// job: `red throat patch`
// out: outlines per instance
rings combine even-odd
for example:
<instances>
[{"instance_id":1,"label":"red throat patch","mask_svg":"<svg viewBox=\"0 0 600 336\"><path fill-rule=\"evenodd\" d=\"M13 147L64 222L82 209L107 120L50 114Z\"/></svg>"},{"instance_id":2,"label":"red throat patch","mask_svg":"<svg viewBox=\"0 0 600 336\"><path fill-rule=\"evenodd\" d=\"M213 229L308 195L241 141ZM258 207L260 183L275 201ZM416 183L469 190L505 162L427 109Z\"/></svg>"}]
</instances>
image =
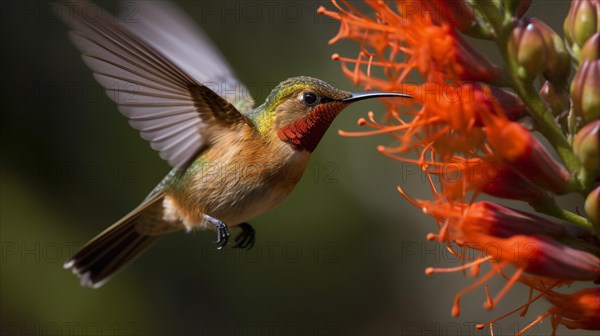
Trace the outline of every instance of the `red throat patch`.
<instances>
[{"instance_id":1,"label":"red throat patch","mask_svg":"<svg viewBox=\"0 0 600 336\"><path fill-rule=\"evenodd\" d=\"M344 109L346 104L339 102L330 102L324 104L318 105L306 116L295 121L286 126L282 127L277 133L281 140L289 143L295 148L299 150L306 150L312 153L337 115Z\"/></svg>"}]
</instances>

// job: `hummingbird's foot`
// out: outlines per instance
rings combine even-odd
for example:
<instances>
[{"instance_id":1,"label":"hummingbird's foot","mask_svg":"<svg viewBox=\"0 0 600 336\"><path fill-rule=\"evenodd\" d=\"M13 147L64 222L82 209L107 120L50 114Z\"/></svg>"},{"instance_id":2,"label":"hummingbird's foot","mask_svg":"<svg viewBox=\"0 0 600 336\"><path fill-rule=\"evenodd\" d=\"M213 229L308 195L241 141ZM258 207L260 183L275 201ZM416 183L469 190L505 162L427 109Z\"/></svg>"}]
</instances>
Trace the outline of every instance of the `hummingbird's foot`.
<instances>
[{"instance_id":1,"label":"hummingbird's foot","mask_svg":"<svg viewBox=\"0 0 600 336\"><path fill-rule=\"evenodd\" d=\"M230 235L226 225L222 222L218 223L220 224L217 228L217 240L212 242L218 247L216 248L219 249L219 250L223 248L227 245Z\"/></svg>"},{"instance_id":2,"label":"hummingbird's foot","mask_svg":"<svg viewBox=\"0 0 600 336\"><path fill-rule=\"evenodd\" d=\"M254 246L255 242L255 231L252 226L248 223L243 223L239 225L242 231L235 239L236 243L232 248L240 248L249 250Z\"/></svg>"},{"instance_id":3,"label":"hummingbird's foot","mask_svg":"<svg viewBox=\"0 0 600 336\"><path fill-rule=\"evenodd\" d=\"M212 242L217 246L218 251L219 250L226 246L229 240L230 234L226 225L223 221L217 219L207 215L204 215L207 220L210 224L214 225L217 232L217 240Z\"/></svg>"}]
</instances>

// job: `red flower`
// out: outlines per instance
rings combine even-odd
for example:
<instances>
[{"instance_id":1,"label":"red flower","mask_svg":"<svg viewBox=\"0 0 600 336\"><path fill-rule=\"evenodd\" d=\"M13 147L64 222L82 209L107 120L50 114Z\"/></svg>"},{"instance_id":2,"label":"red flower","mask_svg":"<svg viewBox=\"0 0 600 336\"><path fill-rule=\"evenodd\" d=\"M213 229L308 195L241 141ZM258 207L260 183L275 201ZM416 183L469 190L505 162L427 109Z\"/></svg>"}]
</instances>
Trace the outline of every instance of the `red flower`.
<instances>
[{"instance_id":1,"label":"red flower","mask_svg":"<svg viewBox=\"0 0 600 336\"><path fill-rule=\"evenodd\" d=\"M471 10L467 1L458 0L455 4L466 16L447 15L451 4L442 1L426 0L391 2L381 1L366 1L375 14L372 18L343 1L332 0L337 12L319 8L318 12L340 21L340 30L330 43L346 38L358 42L360 50L356 58L334 55L333 59L340 62L343 73L357 85L388 91L399 91L414 96L412 100L384 100L388 112L380 122L372 111L358 121L359 126L370 127L368 131L339 133L348 136L360 136L385 133L397 140L397 145L377 148L380 152L395 159L416 165L427 174L433 194L433 200L414 200L399 186L400 193L413 204L435 219L439 232L430 234L427 238L446 244L449 250L464 261L463 265L447 269L427 268L426 274L469 270L477 278L482 264L489 263L490 270L456 295L451 315L460 314L460 298L499 274L509 281L492 299L487 290L486 308L492 308L518 281L530 287L532 295L527 303L502 318L522 309L524 315L530 303L544 296L554 305L548 312L557 323L572 328L598 328L598 290L592 289L576 294L562 294L555 291L556 287L576 281L596 281L600 279L600 240L594 232L494 203L476 200L483 193L506 199L519 200L536 205L536 209L554 204L553 195L572 191L573 181L582 174L567 170L530 131L518 122L524 116L533 115L538 123L553 119L538 115L545 107L543 102L525 104L513 93L493 86L494 81L502 81L499 69L470 47L460 33L496 29L497 22L487 22L488 26L476 26L486 19ZM563 93L569 70L569 57L558 35L537 19L526 19L540 31L526 32L525 19L520 19L531 1L513 2L507 8L512 16L504 22L508 32L488 32L486 38L498 38L513 76L515 91L522 91L542 72ZM540 69L534 51L522 40L526 37L537 41L547 60ZM578 137L576 144L579 156L594 157L593 146L584 147ZM569 220L579 215L556 211L552 215ZM549 133L565 151L562 134ZM575 129L578 121L572 115L564 128ZM559 117L563 112L561 101L553 105ZM517 270L511 275L506 274L506 266L512 266ZM572 302L572 308L563 307L558 301ZM565 161L570 169L582 164ZM404 156L408 152L416 152L416 159ZM587 228L587 219L583 218L577 223ZM596 207L590 207L589 213L597 214ZM474 259L466 250L477 251ZM545 125L553 131L556 124ZM534 290L541 292L534 298Z\"/></svg>"},{"instance_id":2,"label":"red flower","mask_svg":"<svg viewBox=\"0 0 600 336\"><path fill-rule=\"evenodd\" d=\"M330 40L330 45L341 39L353 39L361 44L361 53L357 59L339 58L347 69L348 63L355 63L355 71L351 71L355 84L378 84L377 80L372 82L371 76L358 69L362 65L379 66L391 71L385 75L398 85L405 81L413 69L418 71L428 81L442 83L445 77L458 81L463 80L477 80L486 81L494 79L498 76L497 69L467 44L449 24L443 22L435 23L429 12L419 12L419 5L406 1L398 1L396 10L387 6L384 1L368 1L367 4L372 7L377 15L376 19L369 18L344 1L344 8L334 0L332 2L340 12L331 12L320 6L318 12L341 21L341 27L337 35ZM374 53L367 51L366 47L373 48ZM362 59L369 56L370 61Z\"/></svg>"},{"instance_id":3,"label":"red flower","mask_svg":"<svg viewBox=\"0 0 600 336\"><path fill-rule=\"evenodd\" d=\"M562 324L566 326L570 329L581 329L596 330L600 329L600 288L589 288L570 294L564 294L553 291L551 291L544 297L555 306L549 311L553 318L553 324Z\"/></svg>"},{"instance_id":4,"label":"red flower","mask_svg":"<svg viewBox=\"0 0 600 336\"><path fill-rule=\"evenodd\" d=\"M496 115L488 114L484 115L485 131L489 142L493 148L497 157L511 167L525 178L542 188L558 193L562 193L566 187L569 177L569 173L566 168L556 161L552 157L545 148L530 132L517 122L510 121L505 117L501 115Z\"/></svg>"}]
</instances>

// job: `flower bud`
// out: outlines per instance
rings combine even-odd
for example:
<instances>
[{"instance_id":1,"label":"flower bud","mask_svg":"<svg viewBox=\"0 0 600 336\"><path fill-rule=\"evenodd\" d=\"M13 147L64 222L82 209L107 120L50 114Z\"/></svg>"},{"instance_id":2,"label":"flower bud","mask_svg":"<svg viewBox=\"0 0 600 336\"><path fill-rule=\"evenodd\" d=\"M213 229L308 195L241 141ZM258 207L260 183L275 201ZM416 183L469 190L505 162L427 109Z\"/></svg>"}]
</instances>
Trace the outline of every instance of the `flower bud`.
<instances>
[{"instance_id":1,"label":"flower bud","mask_svg":"<svg viewBox=\"0 0 600 336\"><path fill-rule=\"evenodd\" d=\"M560 238L564 235L564 229L558 224L550 222L538 216L488 203L483 206L475 202L460 219L456 220L449 219L446 223L449 237L465 246L482 251L497 261L506 261L531 274L558 279L571 280L593 281L600 278L600 258L595 254L597 247L578 240L576 246L570 246L563 243Z\"/></svg>"},{"instance_id":2,"label":"flower bud","mask_svg":"<svg viewBox=\"0 0 600 336\"><path fill-rule=\"evenodd\" d=\"M539 73L543 71L545 77L550 81L560 85L564 84L569 75L570 69L570 56L560 36L542 21L535 18L530 18L523 21L519 21L513 29L509 41L508 50L510 55L518 65L517 73L521 79L531 80L535 78Z\"/></svg>"},{"instance_id":3,"label":"flower bud","mask_svg":"<svg viewBox=\"0 0 600 336\"><path fill-rule=\"evenodd\" d=\"M547 197L545 192L530 182L526 180L512 169L506 166L502 166L497 169L497 174L494 179L487 180L481 187L481 190L489 195L507 199L521 200L530 203L534 203L545 197Z\"/></svg>"},{"instance_id":4,"label":"flower bud","mask_svg":"<svg viewBox=\"0 0 600 336\"><path fill-rule=\"evenodd\" d=\"M596 60L600 59L600 32L593 34L587 41L584 45L580 55L579 63L583 63L587 60Z\"/></svg>"},{"instance_id":5,"label":"flower bud","mask_svg":"<svg viewBox=\"0 0 600 336\"><path fill-rule=\"evenodd\" d=\"M575 248L544 235L521 236L515 236L501 240L502 239L491 240L491 242L496 242L501 249L495 250L489 249L487 252L498 260L502 260L510 262L517 267L521 267L528 273L545 277L566 280L594 281L600 278L600 258L595 254L587 250L594 250L594 247L588 246L584 243L579 243Z\"/></svg>"},{"instance_id":6,"label":"flower bud","mask_svg":"<svg viewBox=\"0 0 600 336\"><path fill-rule=\"evenodd\" d=\"M540 187L556 193L562 193L565 189L570 175L566 168L556 161L545 148L530 132L517 122L512 122L502 117L488 115L484 116L485 130L490 144L494 150L494 154L502 161L508 165L516 172L528 180Z\"/></svg>"},{"instance_id":7,"label":"flower bud","mask_svg":"<svg viewBox=\"0 0 600 336\"><path fill-rule=\"evenodd\" d=\"M600 330L600 288L586 288L573 293L565 294L554 291L549 292L544 297L555 306L551 310L556 321L570 329L575 329Z\"/></svg>"},{"instance_id":8,"label":"flower bud","mask_svg":"<svg viewBox=\"0 0 600 336\"><path fill-rule=\"evenodd\" d=\"M520 119L528 114L527 109L521 99L516 94L497 87L475 83L461 84L461 90L467 89L468 91L473 92L473 101L480 113L475 114L475 126L483 126L481 114L486 113L492 113L495 107L500 107L504 116L513 121Z\"/></svg>"},{"instance_id":9,"label":"flower bud","mask_svg":"<svg viewBox=\"0 0 600 336\"><path fill-rule=\"evenodd\" d=\"M572 81L570 89L575 114L583 118L588 122L600 119L600 60L587 60L581 64Z\"/></svg>"},{"instance_id":10,"label":"flower bud","mask_svg":"<svg viewBox=\"0 0 600 336\"><path fill-rule=\"evenodd\" d=\"M510 56L518 65L517 73L520 78L527 80L533 80L536 76L542 72L546 63L547 53L545 41L542 33L533 22L529 22L519 21L512 31L509 39L508 50Z\"/></svg>"},{"instance_id":11,"label":"flower bud","mask_svg":"<svg viewBox=\"0 0 600 336\"><path fill-rule=\"evenodd\" d=\"M528 114L527 108L525 106L523 102L518 95L513 92L505 91L507 90L491 87L493 97L502 109L503 114L510 120L514 121L522 118ZM489 99L487 103L490 103Z\"/></svg>"},{"instance_id":12,"label":"flower bud","mask_svg":"<svg viewBox=\"0 0 600 336\"><path fill-rule=\"evenodd\" d=\"M547 57L543 74L545 78L554 83L563 85L569 77L571 65L571 58L565 46L562 38L551 28L542 21L535 18L530 18L529 20L536 28L544 39L547 53Z\"/></svg>"},{"instance_id":13,"label":"flower bud","mask_svg":"<svg viewBox=\"0 0 600 336\"><path fill-rule=\"evenodd\" d=\"M558 116L570 108L570 98L568 92L557 87L549 81L545 81L540 91L541 96L549 106L553 115Z\"/></svg>"},{"instance_id":14,"label":"flower bud","mask_svg":"<svg viewBox=\"0 0 600 336\"><path fill-rule=\"evenodd\" d=\"M516 94L503 89L474 82L476 83L466 83L458 85L446 85L439 91L445 99L438 99L438 97L430 94L432 89L437 87L435 83L424 83L415 88L404 89L403 92L410 92L411 96L424 102L425 108L429 111L435 111L436 115L442 119L453 130L465 130L470 129L475 125L478 129L484 125L482 115L498 113L495 110L501 110L502 115L511 120L517 120L527 115L528 112L524 104ZM448 145L457 146L456 142ZM472 144L467 144L470 148Z\"/></svg>"},{"instance_id":15,"label":"flower bud","mask_svg":"<svg viewBox=\"0 0 600 336\"><path fill-rule=\"evenodd\" d=\"M484 201L480 201L470 205L464 216L465 220L462 224L462 229L474 233L474 232L500 238L507 238L519 235L525 235L529 236L542 234L550 237L559 238L569 234L563 225L532 213L522 211L503 206L492 202Z\"/></svg>"},{"instance_id":16,"label":"flower bud","mask_svg":"<svg viewBox=\"0 0 600 336\"><path fill-rule=\"evenodd\" d=\"M572 0L568 14L564 22L564 28L565 36L570 45L574 57L578 59L581 53L581 49L587 40L594 34L600 31L600 2L597 0Z\"/></svg>"},{"instance_id":17,"label":"flower bud","mask_svg":"<svg viewBox=\"0 0 600 336\"><path fill-rule=\"evenodd\" d=\"M584 207L587 215L591 222L596 226L600 226L600 187L596 187L593 191L589 193L586 199Z\"/></svg>"},{"instance_id":18,"label":"flower bud","mask_svg":"<svg viewBox=\"0 0 600 336\"><path fill-rule=\"evenodd\" d=\"M600 120L596 120L588 124L580 130L575 136L573 143L573 150L577 157L579 158L587 172L591 174L596 174L600 168Z\"/></svg>"},{"instance_id":19,"label":"flower bud","mask_svg":"<svg viewBox=\"0 0 600 336\"><path fill-rule=\"evenodd\" d=\"M438 176L441 182L443 192L446 199L451 200L457 200L462 198L466 192L475 190L483 192L489 195L501 198L517 200L521 200L530 203L534 203L547 196L546 192L520 176L509 167L499 162L492 157L482 159L478 158L468 159L456 158L440 169L431 171L431 173Z\"/></svg>"}]
</instances>

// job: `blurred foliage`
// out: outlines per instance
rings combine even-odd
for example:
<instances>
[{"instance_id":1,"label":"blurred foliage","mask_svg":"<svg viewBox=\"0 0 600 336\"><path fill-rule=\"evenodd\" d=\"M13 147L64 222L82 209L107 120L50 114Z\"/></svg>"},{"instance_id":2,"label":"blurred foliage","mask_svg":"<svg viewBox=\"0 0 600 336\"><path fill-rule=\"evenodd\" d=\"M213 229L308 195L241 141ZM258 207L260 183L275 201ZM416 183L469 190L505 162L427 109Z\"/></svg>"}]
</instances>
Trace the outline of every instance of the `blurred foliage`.
<instances>
[{"instance_id":1,"label":"blurred foliage","mask_svg":"<svg viewBox=\"0 0 600 336\"><path fill-rule=\"evenodd\" d=\"M389 142L386 137L342 138L336 134L336 129L357 130L356 119L370 110L381 111L379 102L364 102L350 107L337 119L315 153L306 174L292 195L279 208L252 221L257 233L257 247L248 253L230 248L217 252L212 245L213 232L178 233L164 238L98 291L80 287L75 276L62 269L62 263L82 244L137 205L169 168L107 100L67 37L66 28L51 15L46 1L2 1L0 5L0 34L2 38L0 102L0 268L0 334L168 334L247 335L258 334L319 335L444 334L490 334L473 327L497 315L482 311L481 295L470 295L463 304L471 320L450 318L451 297L466 283L458 276L426 278L423 271L427 266L443 266L455 261L440 245L424 240L433 223L408 204L394 188L401 183L408 189L427 188L425 178L413 168L383 157L375 151L376 144ZM337 23L316 14L316 7L330 3L254 1L182 1L181 6L195 18L222 51L242 81L256 85L255 100L262 101L272 87L281 80L298 75L315 76L347 89L353 89L329 55L356 53L354 44L326 45L339 28ZM569 4L564 1L551 1L535 6L535 14L559 26ZM496 309L501 312L522 302L516 292ZM520 325L497 324L502 334L514 332L527 323L525 318ZM117 5L111 1L100 5L114 12ZM549 331L543 326L533 332L543 335Z\"/></svg>"}]
</instances>

